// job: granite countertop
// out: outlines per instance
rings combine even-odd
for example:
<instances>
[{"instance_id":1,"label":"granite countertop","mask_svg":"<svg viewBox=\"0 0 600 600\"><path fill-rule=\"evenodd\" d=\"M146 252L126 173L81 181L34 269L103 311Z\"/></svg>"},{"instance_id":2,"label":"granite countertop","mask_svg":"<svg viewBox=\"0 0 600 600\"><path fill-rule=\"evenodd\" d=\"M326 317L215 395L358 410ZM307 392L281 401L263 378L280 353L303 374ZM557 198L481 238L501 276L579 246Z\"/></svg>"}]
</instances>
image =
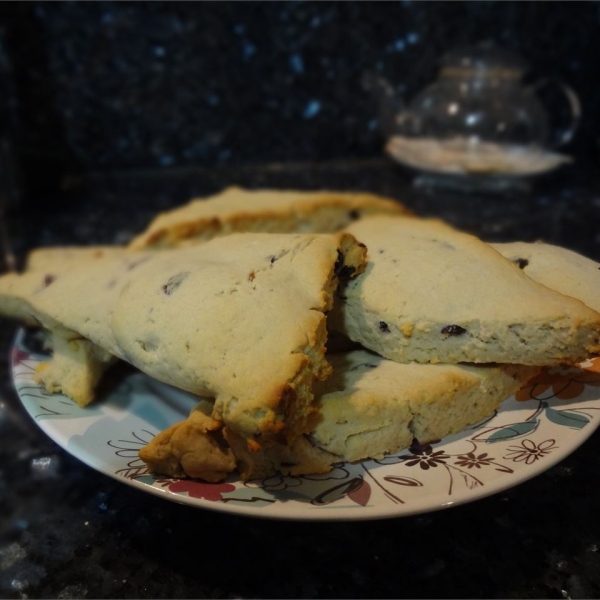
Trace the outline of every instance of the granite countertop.
<instances>
[{"instance_id":1,"label":"granite countertop","mask_svg":"<svg viewBox=\"0 0 600 600\"><path fill-rule=\"evenodd\" d=\"M28 417L16 397L8 373L8 352L16 326L2 321L0 337L0 433L0 597L116 598L395 597L587 598L600 596L600 521L595 513L600 502L597 472L600 436L594 435L564 461L527 483L474 503L419 516L369 522L312 523L268 521L226 515L175 504L141 492L93 471L54 444ZM208 194L230 183L254 186L362 189L397 196L420 214L437 215L490 240L541 239L570 247L600 260L600 182L572 168L547 179L528 194L470 197L411 189L405 173L385 160L234 168L176 170L156 175L151 173L96 175L74 182L40 212L11 216L16 251L43 244L124 242L158 210L180 203L193 194Z\"/></svg>"}]
</instances>

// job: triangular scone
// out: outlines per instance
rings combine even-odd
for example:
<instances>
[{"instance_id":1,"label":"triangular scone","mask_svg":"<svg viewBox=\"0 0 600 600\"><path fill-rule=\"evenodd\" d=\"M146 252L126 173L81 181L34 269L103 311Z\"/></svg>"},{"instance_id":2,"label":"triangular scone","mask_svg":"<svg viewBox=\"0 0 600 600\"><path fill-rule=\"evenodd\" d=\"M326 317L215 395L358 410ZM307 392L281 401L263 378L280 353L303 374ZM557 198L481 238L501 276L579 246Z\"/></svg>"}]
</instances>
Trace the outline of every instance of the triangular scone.
<instances>
[{"instance_id":1,"label":"triangular scone","mask_svg":"<svg viewBox=\"0 0 600 600\"><path fill-rule=\"evenodd\" d=\"M347 278L362 271L367 250L348 234L234 234L196 247L162 252L133 253L84 263L53 279L40 271L0 277L0 313L38 323L54 332L63 327L65 340L81 336L161 381L197 394L217 397L214 417L257 445L274 438L289 439L306 430L306 420L311 411L313 379L326 377L331 370L324 357L326 337L325 312L330 311L339 278Z\"/></svg>"},{"instance_id":2,"label":"triangular scone","mask_svg":"<svg viewBox=\"0 0 600 600\"><path fill-rule=\"evenodd\" d=\"M116 358L91 342L71 332L65 337L51 332L50 345L52 349L52 356L37 367L35 375L36 382L43 384L50 393L62 393L74 400L79 406L84 407L94 400L96 387L107 368L116 362ZM59 246L55 247L43 247L32 250L27 257L26 270L43 272L45 280L49 281L81 264L104 258L122 256L130 253L128 249L115 246Z\"/></svg>"},{"instance_id":3,"label":"triangular scone","mask_svg":"<svg viewBox=\"0 0 600 600\"><path fill-rule=\"evenodd\" d=\"M280 233L285 232L324 233L336 232L365 215L381 213L396 214L411 214L408 210L397 201L365 193L355 193L328 191L248 190L237 187L229 187L217 195L204 199L195 199L183 206L158 215L144 232L130 243L131 249L161 248L200 243L215 237L237 232L257 232Z\"/></svg>"},{"instance_id":4,"label":"triangular scone","mask_svg":"<svg viewBox=\"0 0 600 600\"><path fill-rule=\"evenodd\" d=\"M573 251L560 247L539 242L533 243L516 242L491 244L495 249L522 269L526 275L538 282L565 295L581 300L585 304L596 311L600 311L600 264Z\"/></svg>"},{"instance_id":5,"label":"triangular scone","mask_svg":"<svg viewBox=\"0 0 600 600\"><path fill-rule=\"evenodd\" d=\"M315 388L319 418L310 437L314 445L338 456L338 460L355 461L371 458L382 458L385 454L396 452L410 445L414 438L423 444L461 431L468 426L492 415L502 402L517 391L539 372L539 367L515 365L439 365L413 363L405 364L396 363L364 350L359 350L348 353L328 356L334 372L328 380L316 383Z\"/></svg>"},{"instance_id":6,"label":"triangular scone","mask_svg":"<svg viewBox=\"0 0 600 600\"><path fill-rule=\"evenodd\" d=\"M316 413L313 420L312 433L299 438L289 445L271 445L258 452L250 452L243 438L225 428L225 437L236 457L241 479L265 477L277 472L296 475L327 472L336 463L382 457L409 447L415 438L422 444L455 433L493 414L503 400L512 395L537 374L539 368L514 365L484 366L459 365L402 364L387 360L362 349L345 354L329 355L334 374L328 379L315 385ZM205 466L212 458L202 450L207 443L198 444L196 423L198 415L192 414L189 419L162 432L139 453L152 471L171 476L194 476L196 464ZM219 473L221 463L216 461L213 471Z\"/></svg>"},{"instance_id":7,"label":"triangular scone","mask_svg":"<svg viewBox=\"0 0 600 600\"><path fill-rule=\"evenodd\" d=\"M579 301L556 292L530 279L513 263L476 237L457 231L441 222L388 216L361 220L346 229L369 247L369 262L364 274L339 291L343 302L337 303L331 320L332 326L369 349L398 362L485 363L489 362L536 365L551 365L576 362L600 351L600 315Z\"/></svg>"}]
</instances>

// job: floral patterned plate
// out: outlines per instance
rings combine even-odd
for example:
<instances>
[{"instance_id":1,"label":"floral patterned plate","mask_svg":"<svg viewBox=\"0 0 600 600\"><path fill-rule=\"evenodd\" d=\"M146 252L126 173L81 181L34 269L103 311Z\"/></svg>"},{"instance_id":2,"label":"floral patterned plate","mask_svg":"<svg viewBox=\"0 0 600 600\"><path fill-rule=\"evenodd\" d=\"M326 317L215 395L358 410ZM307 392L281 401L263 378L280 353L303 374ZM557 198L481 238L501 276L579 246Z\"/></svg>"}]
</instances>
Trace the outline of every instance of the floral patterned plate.
<instances>
[{"instance_id":1,"label":"floral patterned plate","mask_svg":"<svg viewBox=\"0 0 600 600\"><path fill-rule=\"evenodd\" d=\"M275 477L245 483L233 478L217 485L149 475L137 452L158 432L186 416L195 403L193 397L139 373L133 373L122 379L103 401L82 410L63 395L48 393L33 381L34 368L45 356L36 353L30 339L21 331L16 338L12 353L12 371L16 389L26 410L52 439L70 453L94 469L139 489L180 503L232 513L269 518L324 520L342 519L355 520L400 516L421 513L475 500L516 485L548 469L572 452L592 434L600 422L600 358L586 361L577 368L548 370L503 404L497 414L461 433L431 444L417 445L379 461L369 461L358 464L340 463L326 475L295 477Z\"/></svg>"}]
</instances>

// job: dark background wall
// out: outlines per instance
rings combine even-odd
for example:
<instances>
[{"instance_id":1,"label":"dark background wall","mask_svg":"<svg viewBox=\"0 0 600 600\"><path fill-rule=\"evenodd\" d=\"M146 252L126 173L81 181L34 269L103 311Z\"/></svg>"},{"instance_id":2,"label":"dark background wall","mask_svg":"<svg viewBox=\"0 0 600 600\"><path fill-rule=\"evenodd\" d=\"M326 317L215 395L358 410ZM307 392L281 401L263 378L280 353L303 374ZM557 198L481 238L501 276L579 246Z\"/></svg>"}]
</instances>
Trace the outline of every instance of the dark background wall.
<instances>
[{"instance_id":1,"label":"dark background wall","mask_svg":"<svg viewBox=\"0 0 600 600\"><path fill-rule=\"evenodd\" d=\"M362 2L226 3L138 2L1 3L0 12L7 58L3 88L13 85L18 106L12 113L6 106L11 94L5 94L3 116L13 114L12 128L19 162L31 185L64 179L66 174L103 170L146 169L380 156L382 141L372 101L360 87L361 73L373 69L389 77L408 98L434 77L439 56L452 47L489 38L520 53L531 63L533 73L563 77L576 88L584 105L584 121L571 151L584 158L595 156L600 120L600 7L597 3L489 2L400 2L388 3ZM10 66L13 80L5 75Z\"/></svg>"}]
</instances>

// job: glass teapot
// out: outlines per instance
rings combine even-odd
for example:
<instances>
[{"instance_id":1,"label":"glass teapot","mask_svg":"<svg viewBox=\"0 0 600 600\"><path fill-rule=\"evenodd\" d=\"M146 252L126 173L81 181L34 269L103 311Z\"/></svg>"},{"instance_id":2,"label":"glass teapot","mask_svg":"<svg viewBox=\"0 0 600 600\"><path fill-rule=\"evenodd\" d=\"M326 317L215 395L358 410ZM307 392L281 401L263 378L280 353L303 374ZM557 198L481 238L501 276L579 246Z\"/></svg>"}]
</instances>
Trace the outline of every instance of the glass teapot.
<instances>
[{"instance_id":1,"label":"glass teapot","mask_svg":"<svg viewBox=\"0 0 600 600\"><path fill-rule=\"evenodd\" d=\"M513 168L528 169L527 161L523 162L523 153L537 157L533 170L544 171L544 161L539 158L545 154L550 168L569 159L553 153L544 153L544 148L566 144L572 139L580 120L581 108L577 94L563 82L548 78L529 86L523 85L522 78L527 69L525 64L518 56L487 44L450 52L443 57L438 79L423 90L406 106L401 102L391 84L376 75L368 74L362 80L366 88L379 93L382 127L389 138L388 151L403 163L403 152L411 166L430 171L461 173L489 171L496 173L514 174ZM535 92L548 85L557 85L568 101L571 114L569 126L551 135L548 116Z\"/></svg>"}]
</instances>

